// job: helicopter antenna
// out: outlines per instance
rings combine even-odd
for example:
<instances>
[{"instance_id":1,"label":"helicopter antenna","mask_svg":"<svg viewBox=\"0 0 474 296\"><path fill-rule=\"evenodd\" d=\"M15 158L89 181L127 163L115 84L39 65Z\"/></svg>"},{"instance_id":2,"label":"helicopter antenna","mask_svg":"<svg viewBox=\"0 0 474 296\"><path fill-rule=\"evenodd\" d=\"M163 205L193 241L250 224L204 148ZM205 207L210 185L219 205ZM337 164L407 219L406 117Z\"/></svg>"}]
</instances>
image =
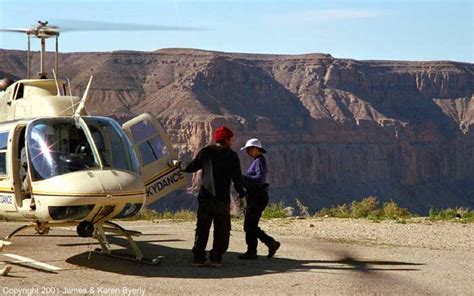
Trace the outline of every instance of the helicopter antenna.
<instances>
[{"instance_id":1,"label":"helicopter antenna","mask_svg":"<svg viewBox=\"0 0 474 296\"><path fill-rule=\"evenodd\" d=\"M56 74L56 72L53 68L52 70L53 76L55 80L55 82L57 89L57 96L60 96L61 95L59 86Z\"/></svg>"},{"instance_id":2,"label":"helicopter antenna","mask_svg":"<svg viewBox=\"0 0 474 296\"><path fill-rule=\"evenodd\" d=\"M81 113L84 109L85 111L85 104L87 100L88 96L88 94L91 84L93 77L94 76L91 76L88 83L87 87L81 100L79 105L74 114L75 117L79 117Z\"/></svg>"},{"instance_id":3,"label":"helicopter antenna","mask_svg":"<svg viewBox=\"0 0 474 296\"><path fill-rule=\"evenodd\" d=\"M69 91L69 96L72 96L72 92L70 80L68 77L67 80Z\"/></svg>"},{"instance_id":4,"label":"helicopter antenna","mask_svg":"<svg viewBox=\"0 0 474 296\"><path fill-rule=\"evenodd\" d=\"M55 37L55 70L58 75L59 75L58 71L59 57L59 32Z\"/></svg>"},{"instance_id":5,"label":"helicopter antenna","mask_svg":"<svg viewBox=\"0 0 474 296\"><path fill-rule=\"evenodd\" d=\"M72 97L72 92L70 80L68 77L67 80L69 92L70 99L71 103L72 113L74 114L75 112L74 107L74 103Z\"/></svg>"},{"instance_id":6,"label":"helicopter antenna","mask_svg":"<svg viewBox=\"0 0 474 296\"><path fill-rule=\"evenodd\" d=\"M31 60L31 39L30 35L26 35L28 36L28 43L27 60L27 79L30 79Z\"/></svg>"}]
</instances>

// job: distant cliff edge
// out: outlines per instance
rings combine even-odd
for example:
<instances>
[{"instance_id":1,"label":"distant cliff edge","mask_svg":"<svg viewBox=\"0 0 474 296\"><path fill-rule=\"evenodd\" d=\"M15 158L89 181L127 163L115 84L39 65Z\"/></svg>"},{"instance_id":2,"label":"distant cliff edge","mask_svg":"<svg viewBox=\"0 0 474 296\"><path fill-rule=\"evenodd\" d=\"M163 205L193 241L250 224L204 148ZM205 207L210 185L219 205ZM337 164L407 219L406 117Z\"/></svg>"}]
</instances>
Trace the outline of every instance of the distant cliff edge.
<instances>
[{"instance_id":1,"label":"distant cliff edge","mask_svg":"<svg viewBox=\"0 0 474 296\"><path fill-rule=\"evenodd\" d=\"M152 52L123 51L100 53L69 53L60 55L60 77L70 77L76 95L82 93L90 75L94 75L89 109L95 114L114 116L123 121L145 111L154 113L162 122L183 159L190 160L197 150L210 142L212 130L223 123L236 131L238 146L250 137L259 137L267 148L270 168L271 197L274 201L284 200L290 205L297 198L313 210L374 195L381 200L391 199L413 211L425 212L432 207L441 208L459 206L474 208L474 64L445 61L419 62L389 61L363 61L334 58L327 54L287 55L236 54L186 49L165 49ZM26 70L26 55L24 51L0 50L0 76L23 77ZM194 206L195 200L190 193L197 189L199 179L195 177L189 190L160 200L155 207L172 209ZM248 156L241 154L243 169L248 163ZM48 55L47 62L52 66L53 56Z\"/></svg>"}]
</instances>

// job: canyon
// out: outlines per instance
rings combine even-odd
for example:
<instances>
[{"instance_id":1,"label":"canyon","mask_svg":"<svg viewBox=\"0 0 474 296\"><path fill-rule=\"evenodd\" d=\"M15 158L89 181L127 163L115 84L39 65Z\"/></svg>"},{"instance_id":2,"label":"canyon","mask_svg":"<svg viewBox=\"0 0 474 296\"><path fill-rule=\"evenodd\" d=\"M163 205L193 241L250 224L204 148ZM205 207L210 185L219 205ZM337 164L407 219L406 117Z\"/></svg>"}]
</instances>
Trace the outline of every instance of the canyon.
<instances>
[{"instance_id":1,"label":"canyon","mask_svg":"<svg viewBox=\"0 0 474 296\"><path fill-rule=\"evenodd\" d=\"M111 116L122 122L144 112L150 112L159 118L184 163L190 161L197 151L212 141L212 131L224 124L235 131L236 151L249 138L258 137L268 151L270 194L273 202L283 201L288 205L295 205L296 198L313 211L374 195L381 201L394 200L401 206L423 215L431 208L474 207L474 64L448 61L365 61L335 58L328 54L276 55L228 53L189 49L170 48L149 52L123 51L60 54L60 77L70 78L74 95L82 95L90 75L94 75L88 109L94 115ZM158 209L196 208L195 194L199 185L199 174L191 178L188 188L164 198L152 206ZM23 78L26 72L26 51L0 50L0 77ZM239 152L243 170L251 161L245 153ZM54 55L47 54L46 65L53 65ZM37 67L39 61L33 58L33 67Z\"/></svg>"}]
</instances>

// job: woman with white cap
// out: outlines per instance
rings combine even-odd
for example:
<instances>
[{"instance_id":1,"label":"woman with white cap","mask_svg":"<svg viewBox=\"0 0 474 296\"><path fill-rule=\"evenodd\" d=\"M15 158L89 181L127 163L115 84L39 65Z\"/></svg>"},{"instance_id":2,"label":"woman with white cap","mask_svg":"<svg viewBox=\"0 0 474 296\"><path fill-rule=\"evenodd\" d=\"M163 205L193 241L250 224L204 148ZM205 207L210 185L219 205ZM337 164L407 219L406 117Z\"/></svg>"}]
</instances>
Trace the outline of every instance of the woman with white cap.
<instances>
[{"instance_id":1,"label":"woman with white cap","mask_svg":"<svg viewBox=\"0 0 474 296\"><path fill-rule=\"evenodd\" d=\"M266 151L262 146L260 140L254 138L247 141L245 146L240 150L246 150L247 154L254 159L246 173L243 177L244 185L247 190L247 205L245 215L244 227L247 246L247 252L239 256L240 259L249 260L254 260L258 258L257 251L258 239L264 243L268 247L269 251L267 258L271 258L276 252L281 245L257 226L262 214L267 205L269 200L268 193L268 184L266 183L267 167L265 155Z\"/></svg>"}]
</instances>

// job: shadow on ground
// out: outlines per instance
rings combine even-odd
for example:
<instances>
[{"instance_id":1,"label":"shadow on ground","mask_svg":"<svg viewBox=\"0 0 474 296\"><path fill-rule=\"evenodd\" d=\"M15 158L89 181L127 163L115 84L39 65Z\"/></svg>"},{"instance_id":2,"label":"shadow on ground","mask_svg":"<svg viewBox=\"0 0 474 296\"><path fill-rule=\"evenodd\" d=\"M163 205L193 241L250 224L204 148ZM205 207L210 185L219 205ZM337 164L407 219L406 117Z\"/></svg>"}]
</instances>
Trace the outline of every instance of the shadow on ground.
<instances>
[{"instance_id":1,"label":"shadow on ground","mask_svg":"<svg viewBox=\"0 0 474 296\"><path fill-rule=\"evenodd\" d=\"M82 267L124 275L147 277L178 278L230 278L247 277L268 274L294 272L317 272L340 271L353 271L375 276L377 272L403 271L410 272L419 271L417 267L424 264L417 263L390 261L364 260L353 258L347 251L334 252L336 259L332 260L303 260L275 257L271 259L261 256L257 261L242 261L237 258L238 253L232 252L225 253L223 261L224 266L220 268L196 267L191 266L192 255L190 250L152 244L149 242L139 241L138 244L144 254L149 257L166 256L160 265L152 266L109 257L93 253L89 260L89 251L70 257L65 261L71 264ZM110 239L111 243L127 248L128 243L125 239L115 237ZM315 254L325 252L325 250L315 250Z\"/></svg>"}]
</instances>

